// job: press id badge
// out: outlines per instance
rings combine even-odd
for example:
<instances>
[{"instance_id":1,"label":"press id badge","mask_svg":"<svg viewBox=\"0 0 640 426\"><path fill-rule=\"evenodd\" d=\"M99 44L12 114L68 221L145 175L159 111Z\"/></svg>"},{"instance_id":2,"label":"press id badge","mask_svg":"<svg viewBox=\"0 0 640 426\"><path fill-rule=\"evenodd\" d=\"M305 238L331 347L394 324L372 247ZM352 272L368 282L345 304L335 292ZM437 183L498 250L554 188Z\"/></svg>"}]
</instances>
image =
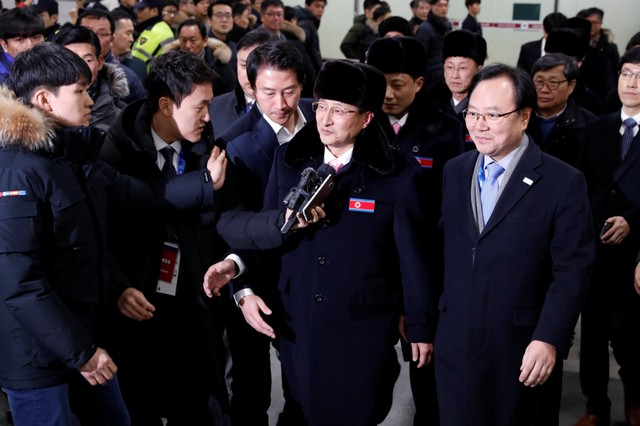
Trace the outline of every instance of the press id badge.
<instances>
[{"instance_id":1,"label":"press id badge","mask_svg":"<svg viewBox=\"0 0 640 426\"><path fill-rule=\"evenodd\" d=\"M164 242L159 277L157 287L157 292L160 293L175 296L176 294L179 269L180 259L180 251L178 245L173 243Z\"/></svg>"}]
</instances>

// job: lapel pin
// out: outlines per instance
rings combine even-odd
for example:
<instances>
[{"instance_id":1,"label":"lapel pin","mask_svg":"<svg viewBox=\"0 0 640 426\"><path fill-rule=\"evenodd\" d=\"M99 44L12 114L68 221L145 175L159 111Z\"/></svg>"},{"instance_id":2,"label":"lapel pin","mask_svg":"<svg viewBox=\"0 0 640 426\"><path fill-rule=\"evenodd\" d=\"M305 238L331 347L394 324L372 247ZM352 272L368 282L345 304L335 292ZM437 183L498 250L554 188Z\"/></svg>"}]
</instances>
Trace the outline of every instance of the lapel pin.
<instances>
[{"instance_id":1,"label":"lapel pin","mask_svg":"<svg viewBox=\"0 0 640 426\"><path fill-rule=\"evenodd\" d=\"M525 177L524 179L523 177L523 182L528 185L531 186L533 182L534 181L527 177Z\"/></svg>"}]
</instances>

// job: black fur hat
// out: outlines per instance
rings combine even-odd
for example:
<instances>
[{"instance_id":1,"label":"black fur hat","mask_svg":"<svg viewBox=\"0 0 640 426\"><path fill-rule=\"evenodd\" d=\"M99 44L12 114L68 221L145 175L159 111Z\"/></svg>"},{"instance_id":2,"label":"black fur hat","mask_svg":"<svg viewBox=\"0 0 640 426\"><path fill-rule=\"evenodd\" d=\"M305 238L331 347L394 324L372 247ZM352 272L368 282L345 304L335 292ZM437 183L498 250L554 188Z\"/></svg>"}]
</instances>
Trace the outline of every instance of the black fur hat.
<instances>
[{"instance_id":1,"label":"black fur hat","mask_svg":"<svg viewBox=\"0 0 640 426\"><path fill-rule=\"evenodd\" d=\"M383 75L377 70L369 65L347 60L328 60L319 71L315 84L314 91L314 97L336 101L355 106L365 111L377 112L382 106L386 91L386 81Z\"/></svg>"},{"instance_id":2,"label":"black fur hat","mask_svg":"<svg viewBox=\"0 0 640 426\"><path fill-rule=\"evenodd\" d=\"M413 36L411 26L409 21L402 17L398 16L392 16L382 21L379 25L378 33L381 38L384 38L387 33L392 32L398 32L409 37Z\"/></svg>"},{"instance_id":3,"label":"black fur hat","mask_svg":"<svg viewBox=\"0 0 640 426\"><path fill-rule=\"evenodd\" d=\"M579 61L583 60L587 52L589 44L589 38L580 30L572 28L561 28L548 34L545 46L545 53L562 53L575 58Z\"/></svg>"},{"instance_id":4,"label":"black fur hat","mask_svg":"<svg viewBox=\"0 0 640 426\"><path fill-rule=\"evenodd\" d=\"M367 54L367 64L371 65L385 74L396 73L405 73L417 78L425 75L426 61L426 54L423 45L413 37L390 37L375 40L369 47Z\"/></svg>"},{"instance_id":5,"label":"black fur hat","mask_svg":"<svg viewBox=\"0 0 640 426\"><path fill-rule=\"evenodd\" d=\"M479 65L483 65L487 55L487 45L485 40L481 35L465 30L457 30L449 33L445 36L443 44L443 61L450 57L463 57L472 59Z\"/></svg>"}]
</instances>

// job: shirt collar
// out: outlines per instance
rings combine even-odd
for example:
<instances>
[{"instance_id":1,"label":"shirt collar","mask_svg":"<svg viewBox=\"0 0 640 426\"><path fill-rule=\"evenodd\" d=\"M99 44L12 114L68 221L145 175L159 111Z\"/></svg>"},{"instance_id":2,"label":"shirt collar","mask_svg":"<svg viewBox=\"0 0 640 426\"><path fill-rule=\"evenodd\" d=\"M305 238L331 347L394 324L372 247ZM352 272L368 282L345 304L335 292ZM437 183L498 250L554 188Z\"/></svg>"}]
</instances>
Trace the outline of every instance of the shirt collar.
<instances>
[{"instance_id":1,"label":"shirt collar","mask_svg":"<svg viewBox=\"0 0 640 426\"><path fill-rule=\"evenodd\" d=\"M267 114L262 111L262 116L265 120L270 126L273 130L277 138L280 145L291 140L295 135L299 131L306 125L306 120L301 110L298 105L296 110L297 114L297 120L293 132L289 132L285 127L273 121L269 118Z\"/></svg>"},{"instance_id":2,"label":"shirt collar","mask_svg":"<svg viewBox=\"0 0 640 426\"><path fill-rule=\"evenodd\" d=\"M345 165L349 163L351 161L353 153L353 147L352 147L346 152L339 157L335 157L329 150L325 145L324 152L324 158L322 162L327 163L332 160L337 159L339 160L341 164Z\"/></svg>"}]
</instances>

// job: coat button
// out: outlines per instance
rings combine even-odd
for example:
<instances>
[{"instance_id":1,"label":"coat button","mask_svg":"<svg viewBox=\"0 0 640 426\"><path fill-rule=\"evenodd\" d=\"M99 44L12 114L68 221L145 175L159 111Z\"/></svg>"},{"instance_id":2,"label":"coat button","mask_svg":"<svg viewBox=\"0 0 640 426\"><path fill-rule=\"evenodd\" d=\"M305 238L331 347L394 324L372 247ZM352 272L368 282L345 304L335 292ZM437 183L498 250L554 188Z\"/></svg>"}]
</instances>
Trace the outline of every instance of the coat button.
<instances>
[{"instance_id":1,"label":"coat button","mask_svg":"<svg viewBox=\"0 0 640 426\"><path fill-rule=\"evenodd\" d=\"M419 147L417 146L413 146L412 148L412 152L417 153L419 152Z\"/></svg>"},{"instance_id":2,"label":"coat button","mask_svg":"<svg viewBox=\"0 0 640 426\"><path fill-rule=\"evenodd\" d=\"M325 265L327 262L326 258L324 257L319 257L318 259L318 263L321 265Z\"/></svg>"},{"instance_id":3,"label":"coat button","mask_svg":"<svg viewBox=\"0 0 640 426\"><path fill-rule=\"evenodd\" d=\"M617 193L616 190L612 190L610 194L612 197L615 197Z\"/></svg>"},{"instance_id":4,"label":"coat button","mask_svg":"<svg viewBox=\"0 0 640 426\"><path fill-rule=\"evenodd\" d=\"M355 193L353 194L361 194L362 192L362 188L360 187L356 187L358 188L355 188L353 192Z\"/></svg>"},{"instance_id":5,"label":"coat button","mask_svg":"<svg viewBox=\"0 0 640 426\"><path fill-rule=\"evenodd\" d=\"M314 298L317 303L322 303L324 298L322 294L316 294L314 297Z\"/></svg>"},{"instance_id":6,"label":"coat button","mask_svg":"<svg viewBox=\"0 0 640 426\"><path fill-rule=\"evenodd\" d=\"M62 204L61 201L57 201L54 203L55 207L59 207L57 208L61 207Z\"/></svg>"}]
</instances>

